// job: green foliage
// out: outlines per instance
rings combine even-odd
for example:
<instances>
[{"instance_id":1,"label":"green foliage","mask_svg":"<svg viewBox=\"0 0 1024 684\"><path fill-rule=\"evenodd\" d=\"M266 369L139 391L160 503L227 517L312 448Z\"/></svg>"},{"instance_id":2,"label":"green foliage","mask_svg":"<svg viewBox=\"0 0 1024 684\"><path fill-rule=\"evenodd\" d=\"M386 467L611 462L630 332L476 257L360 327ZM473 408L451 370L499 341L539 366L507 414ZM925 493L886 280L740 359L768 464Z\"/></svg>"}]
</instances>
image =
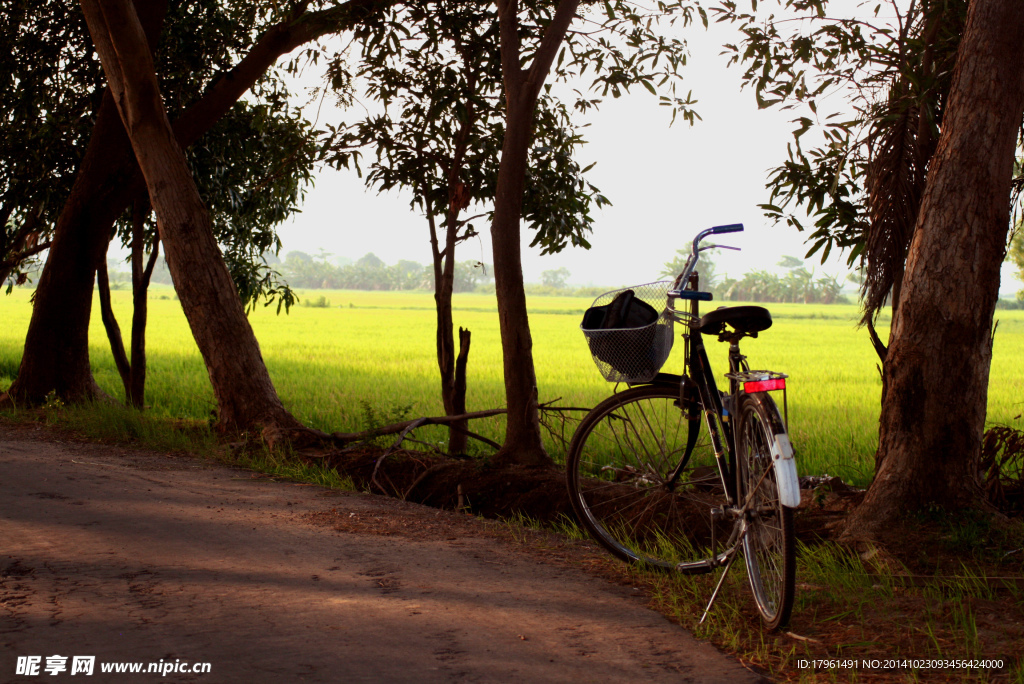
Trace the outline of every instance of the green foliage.
<instances>
[{"instance_id":1,"label":"green foliage","mask_svg":"<svg viewBox=\"0 0 1024 684\"><path fill-rule=\"evenodd\" d=\"M302 306L314 308L330 308L332 302L322 295L315 299L306 299L302 302Z\"/></svg>"},{"instance_id":2,"label":"green foliage","mask_svg":"<svg viewBox=\"0 0 1024 684\"><path fill-rule=\"evenodd\" d=\"M316 132L288 103L289 94L279 69L272 69L259 80L246 101L239 101L204 137L186 151L196 185L210 213L215 234L240 297L249 310L260 300L288 309L297 299L265 256L279 252L281 244L275 229L297 209L310 182L317 154ZM206 87L232 66L268 27L283 18L273 10L251 5L205 0L197 3L171 3L165 23L165 32L157 53L157 68L168 114L173 120L201 97ZM129 216L119 222L120 236L126 246L131 242ZM148 243L155 237L155 219L148 224Z\"/></svg>"},{"instance_id":3,"label":"green foliage","mask_svg":"<svg viewBox=\"0 0 1024 684\"><path fill-rule=\"evenodd\" d=\"M49 230L64 204L80 162L102 93L103 80L78 3L51 1L5 0L4 19L0 24L0 50L5 57L0 62L0 283L22 284L36 264L31 251L48 243Z\"/></svg>"},{"instance_id":4,"label":"green foliage","mask_svg":"<svg viewBox=\"0 0 1024 684\"><path fill-rule=\"evenodd\" d=\"M373 270L374 269L380 269L384 268L385 264L382 260L372 253L368 253L355 262L357 266Z\"/></svg>"},{"instance_id":5,"label":"green foliage","mask_svg":"<svg viewBox=\"0 0 1024 684\"><path fill-rule=\"evenodd\" d=\"M21 281L32 264L26 257L34 246L45 246L67 197L87 144L105 84L77 3L5 3L5 22L0 31L0 46L8 56L0 67L0 190L0 280ZM199 191L209 208L216 236L242 300L251 307L262 297L288 308L295 297L261 255L281 248L274 228L295 210L310 179L316 152L311 126L288 107L288 94L278 69L271 69L199 142L186 151ZM218 0L169 1L154 59L168 116L174 121L201 97L209 86L237 63L265 31L285 17L293 8ZM132 241L130 212L117 223L119 237L126 246ZM152 248L156 233L154 220L149 222L144 242Z\"/></svg>"},{"instance_id":6,"label":"green foliage","mask_svg":"<svg viewBox=\"0 0 1024 684\"><path fill-rule=\"evenodd\" d=\"M699 286L702 291L712 292L717 295L721 292L720 285L720 276L717 272L714 256L718 251L710 249L701 252L695 271L699 274ZM679 249L671 261L665 263L659 277L674 279L684 271L690 253L690 249Z\"/></svg>"},{"instance_id":7,"label":"green foliage","mask_svg":"<svg viewBox=\"0 0 1024 684\"><path fill-rule=\"evenodd\" d=\"M276 254L282 245L275 229L299 208L305 187L311 183L316 151L310 125L283 103L276 108L239 102L188 153L197 187L210 213L214 231L242 301L250 307L263 298L268 306L277 298L279 310L294 303L294 295L266 260L266 253ZM126 245L131 238L124 234Z\"/></svg>"},{"instance_id":8,"label":"green foliage","mask_svg":"<svg viewBox=\"0 0 1024 684\"><path fill-rule=\"evenodd\" d=\"M1016 278L1024 284L1024 233L1024 223L1018 223L1010 241L1007 251L1007 260L1014 264L1018 270ZM1024 289L1017 291L1017 299L1024 302Z\"/></svg>"},{"instance_id":9,"label":"green foliage","mask_svg":"<svg viewBox=\"0 0 1024 684\"><path fill-rule=\"evenodd\" d=\"M544 286L556 289L561 289L565 288L567 279L571 274L567 268L561 267L562 268L547 270L541 273L541 281Z\"/></svg>"},{"instance_id":10,"label":"green foliage","mask_svg":"<svg viewBox=\"0 0 1024 684\"><path fill-rule=\"evenodd\" d=\"M408 420L413 408L413 404L401 405L394 405L382 410L368 401L360 401L362 409L362 431L375 430L382 427ZM382 447L393 441L393 437L386 435L366 441L367 443Z\"/></svg>"},{"instance_id":11,"label":"green foliage","mask_svg":"<svg viewBox=\"0 0 1024 684\"><path fill-rule=\"evenodd\" d=\"M689 92L683 97L676 91L688 54L685 43L664 29L678 25L687 26L698 18L707 27L707 14L699 4L680 0L663 0L648 4L617 0L608 0L600 3L582 3L577 12L579 27L568 33L554 65L554 81L589 83L588 91L599 97L588 99L582 88L578 90L574 108L583 112L600 104L600 98L610 96L617 98L631 92L632 87L639 86L659 99L659 105L672 109L672 122L678 117L692 124L700 117L691 107L695 102ZM538 46L539 38L531 17L523 23L527 39L523 46L524 57L531 56ZM553 8L550 4L538 2L544 18L535 24L545 26Z\"/></svg>"},{"instance_id":12,"label":"green foliage","mask_svg":"<svg viewBox=\"0 0 1024 684\"><path fill-rule=\"evenodd\" d=\"M783 277L766 270L750 271L738 279L725 277L718 273L713 257L714 249L701 252L696 271L700 274L700 290L712 293L716 300L763 302L813 303L830 304L840 301L842 284L837 278L825 275L816 278L814 271L806 269L802 260L789 256L784 257L778 265L789 270ZM678 250L673 260L665 263L660 276L673 278L683 271L689 254L688 250Z\"/></svg>"},{"instance_id":13,"label":"green foliage","mask_svg":"<svg viewBox=\"0 0 1024 684\"><path fill-rule=\"evenodd\" d=\"M804 262L802 260L792 256L784 255L777 265L783 268L790 269L794 269L802 267Z\"/></svg>"},{"instance_id":14,"label":"green foliage","mask_svg":"<svg viewBox=\"0 0 1024 684\"><path fill-rule=\"evenodd\" d=\"M776 302L832 304L840 300L841 284L837 278L826 275L816 278L813 270L802 267L790 269L786 275L782 276L763 270L757 270L746 273L741 279L725 279L717 286L721 292L721 299L735 301Z\"/></svg>"},{"instance_id":15,"label":"green foliage","mask_svg":"<svg viewBox=\"0 0 1024 684\"><path fill-rule=\"evenodd\" d=\"M843 16L826 0L777 0L785 20L754 1L746 12L741 1L727 0L713 9L719 21L735 23L743 37L737 44L725 46L733 62L744 66L744 83L752 88L760 107L775 106L798 111L787 160L769 175L770 201L762 207L768 217L810 233L808 257L820 251L823 262L833 249L847 250L850 265L862 258L867 277L864 287L867 317L880 309L902 272L924 185L927 166L938 136L967 8L967 0L932 0L920 3L891 0L873 6L873 16ZM836 115L818 112L828 95L843 93L853 114ZM804 226L793 210L800 207L814 220L813 226Z\"/></svg>"},{"instance_id":16,"label":"green foliage","mask_svg":"<svg viewBox=\"0 0 1024 684\"><path fill-rule=\"evenodd\" d=\"M366 176L367 184L381 190L405 187L413 192L412 206L429 218L436 261L454 258L454 246L478 233L472 221L488 215L495 192L499 159L504 132L504 103L495 6L491 5L438 0L394 9L363 44L357 75L365 80L367 94L382 105L383 113L371 115L361 121L331 131L329 161L336 166L347 166L360 149L373 149L375 157ZM565 104L547 95L541 99L533 131L523 211L527 223L538 232L533 243L546 252L558 252L568 244L589 247L585 235L591 228L590 208L608 202L585 178L573 155L584 142L574 128ZM477 215L463 220L460 214L471 206ZM449 233L448 239L437 239L438 227Z\"/></svg>"},{"instance_id":17,"label":"green foliage","mask_svg":"<svg viewBox=\"0 0 1024 684\"><path fill-rule=\"evenodd\" d=\"M486 215L495 191L499 154L504 135L504 100L496 7L492 4L436 0L395 9L380 23L368 29L356 73L367 80L367 93L385 107L384 113L332 131L330 161L339 167L358 162L359 148L374 146L376 157L367 174L367 183L385 191L400 186L413 190L413 205L429 216L442 217L446 231L457 231L456 243L476 234L471 219L457 220L458 208L474 206ZM697 14L706 25L706 18L697 5L684 2L660 2L653 8L617 0L581 5L577 21L581 26L567 35L553 68L552 82L589 82L590 94L576 89L574 101L554 96L549 83L541 93L535 113L521 216L536 233L531 244L545 253L559 252L569 244L586 248L593 220L591 212L609 202L589 181L574 157L584 142L570 116L570 106L582 113L598 105L604 96L619 97L638 85L660 97L659 103L691 123L697 118L689 95L678 97L675 88L686 60L686 44L661 30L666 25L690 23ZM556 7L550 2L519 2L520 52L523 64L530 62ZM341 71L345 55L338 55L328 74Z\"/></svg>"}]
</instances>

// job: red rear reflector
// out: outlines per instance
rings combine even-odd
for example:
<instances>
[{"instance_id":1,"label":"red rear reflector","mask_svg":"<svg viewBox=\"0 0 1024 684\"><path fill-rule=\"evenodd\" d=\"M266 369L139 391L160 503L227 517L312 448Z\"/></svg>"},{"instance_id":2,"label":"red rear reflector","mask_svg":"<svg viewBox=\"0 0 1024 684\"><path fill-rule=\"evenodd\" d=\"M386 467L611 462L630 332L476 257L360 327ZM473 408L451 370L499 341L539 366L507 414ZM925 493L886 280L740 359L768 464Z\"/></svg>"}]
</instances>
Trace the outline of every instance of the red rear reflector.
<instances>
[{"instance_id":1,"label":"red rear reflector","mask_svg":"<svg viewBox=\"0 0 1024 684\"><path fill-rule=\"evenodd\" d=\"M748 382L744 383L744 391L747 393L752 393L776 390L785 389L785 378L777 378L765 380Z\"/></svg>"}]
</instances>

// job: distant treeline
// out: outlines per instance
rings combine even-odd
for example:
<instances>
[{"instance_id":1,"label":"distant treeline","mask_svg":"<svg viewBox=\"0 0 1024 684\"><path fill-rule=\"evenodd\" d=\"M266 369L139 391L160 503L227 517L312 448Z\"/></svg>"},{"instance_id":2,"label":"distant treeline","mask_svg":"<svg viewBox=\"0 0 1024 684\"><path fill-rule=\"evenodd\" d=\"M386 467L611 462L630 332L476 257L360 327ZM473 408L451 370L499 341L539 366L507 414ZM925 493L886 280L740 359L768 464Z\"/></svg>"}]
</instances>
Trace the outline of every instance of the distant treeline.
<instances>
[{"instance_id":1,"label":"distant treeline","mask_svg":"<svg viewBox=\"0 0 1024 684\"><path fill-rule=\"evenodd\" d=\"M725 278L713 285L712 289L717 299L729 301L804 303L830 304L835 303L849 303L849 299L840 293L843 285L837 278L828 275L815 278L813 273L801 267L790 271L782 276L767 271L759 270L748 272L739 279Z\"/></svg>"},{"instance_id":2,"label":"distant treeline","mask_svg":"<svg viewBox=\"0 0 1024 684\"><path fill-rule=\"evenodd\" d=\"M283 261L271 254L264 256L271 267L280 272L292 288L307 289L398 290L433 290L433 267L404 259L390 265L371 253L355 261L342 258L331 260L325 255L313 256L300 251L291 251ZM738 301L776 303L854 303L855 298L841 293L843 282L832 276L817 276L790 257L779 264L789 269L782 275L762 270L751 271L737 279L717 275L713 260L704 257L701 289L712 292L716 301ZM571 286L565 282L571 274L566 268L543 271L540 283L525 283L526 294L594 297L620 286ZM455 265L455 292L494 292L492 266L476 261L462 261ZM122 270L125 266L122 262L109 260L111 287L115 289L130 287L130 275ZM165 261L160 258L152 278L154 283L172 284ZM999 299L998 309L1024 309L1024 300ZM669 262L661 276L665 277L680 264Z\"/></svg>"},{"instance_id":3,"label":"distant treeline","mask_svg":"<svg viewBox=\"0 0 1024 684\"><path fill-rule=\"evenodd\" d=\"M291 287L303 289L403 290L434 290L434 272L432 267L408 260L401 260L390 266L374 254L367 254L353 263L346 260L329 261L326 256L315 257L300 251L288 252L284 262L275 263L269 258L268 262L282 274ZM491 266L474 261L456 262L454 292L471 292L494 280Z\"/></svg>"}]
</instances>

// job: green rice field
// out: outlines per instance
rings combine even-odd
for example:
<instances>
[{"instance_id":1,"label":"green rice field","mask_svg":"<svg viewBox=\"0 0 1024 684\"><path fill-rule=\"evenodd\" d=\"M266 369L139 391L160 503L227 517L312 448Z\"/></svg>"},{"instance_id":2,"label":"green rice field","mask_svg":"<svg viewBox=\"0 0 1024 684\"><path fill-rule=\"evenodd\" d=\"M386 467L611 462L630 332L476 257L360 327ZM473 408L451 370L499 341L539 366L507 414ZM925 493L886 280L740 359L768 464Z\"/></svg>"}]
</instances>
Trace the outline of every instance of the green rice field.
<instances>
[{"instance_id":1,"label":"green rice field","mask_svg":"<svg viewBox=\"0 0 1024 684\"><path fill-rule=\"evenodd\" d=\"M441 415L435 353L433 297L425 292L317 291L302 293L303 303L324 299L329 306L293 306L290 314L275 315L276 307L260 308L249 315L273 380L286 406L304 423L328 431L354 431L367 427L367 405L379 416L393 415L408 406L408 416ZM776 324L757 339L745 340L742 347L754 367L788 372L790 429L802 473L839 475L862 485L870 479L876 442L880 379L866 331L855 327L859 309L852 305L768 304ZM564 406L593 406L614 390L597 372L578 325L589 298L535 297L530 300L530 318L541 401ZM147 399L154 415L205 419L215 407L206 373L173 290L164 286L151 289ZM455 324L472 330L468 400L469 411L503 406L499 332L494 295L464 294L455 296ZM999 311L989 398L989 423L1013 423L1024 407L1024 311ZM0 389L8 386L16 372L30 315L30 291L20 289L0 300L4 324L0 332ZM98 302L94 306L91 357L96 380L111 396L124 396L99 317ZM130 292L113 291L114 307L126 335L130 319ZM474 430L501 439L501 417L475 423ZM713 365L725 372L725 345L709 341ZM682 372L682 342L677 343L664 371Z\"/></svg>"}]
</instances>

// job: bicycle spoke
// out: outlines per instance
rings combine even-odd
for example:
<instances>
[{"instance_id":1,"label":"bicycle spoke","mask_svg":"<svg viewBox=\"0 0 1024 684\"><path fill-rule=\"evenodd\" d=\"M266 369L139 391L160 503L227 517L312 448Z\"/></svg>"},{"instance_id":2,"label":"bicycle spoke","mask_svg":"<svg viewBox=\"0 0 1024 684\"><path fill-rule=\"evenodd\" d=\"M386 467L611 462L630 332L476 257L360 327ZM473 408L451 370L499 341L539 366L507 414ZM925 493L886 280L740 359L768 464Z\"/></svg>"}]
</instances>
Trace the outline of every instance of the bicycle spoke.
<instances>
[{"instance_id":1,"label":"bicycle spoke","mask_svg":"<svg viewBox=\"0 0 1024 684\"><path fill-rule=\"evenodd\" d=\"M680 563L693 565L692 571L709 569L710 543L715 523L711 519L711 508L726 504L706 429L703 425L686 468L670 486L667 478L674 473L686 452L690 426L685 414L678 406L678 388L645 387L628 390L607 401L609 407L586 420L571 450L573 504L583 523L609 550L623 558L646 562L665 568L674 568Z\"/></svg>"}]
</instances>

